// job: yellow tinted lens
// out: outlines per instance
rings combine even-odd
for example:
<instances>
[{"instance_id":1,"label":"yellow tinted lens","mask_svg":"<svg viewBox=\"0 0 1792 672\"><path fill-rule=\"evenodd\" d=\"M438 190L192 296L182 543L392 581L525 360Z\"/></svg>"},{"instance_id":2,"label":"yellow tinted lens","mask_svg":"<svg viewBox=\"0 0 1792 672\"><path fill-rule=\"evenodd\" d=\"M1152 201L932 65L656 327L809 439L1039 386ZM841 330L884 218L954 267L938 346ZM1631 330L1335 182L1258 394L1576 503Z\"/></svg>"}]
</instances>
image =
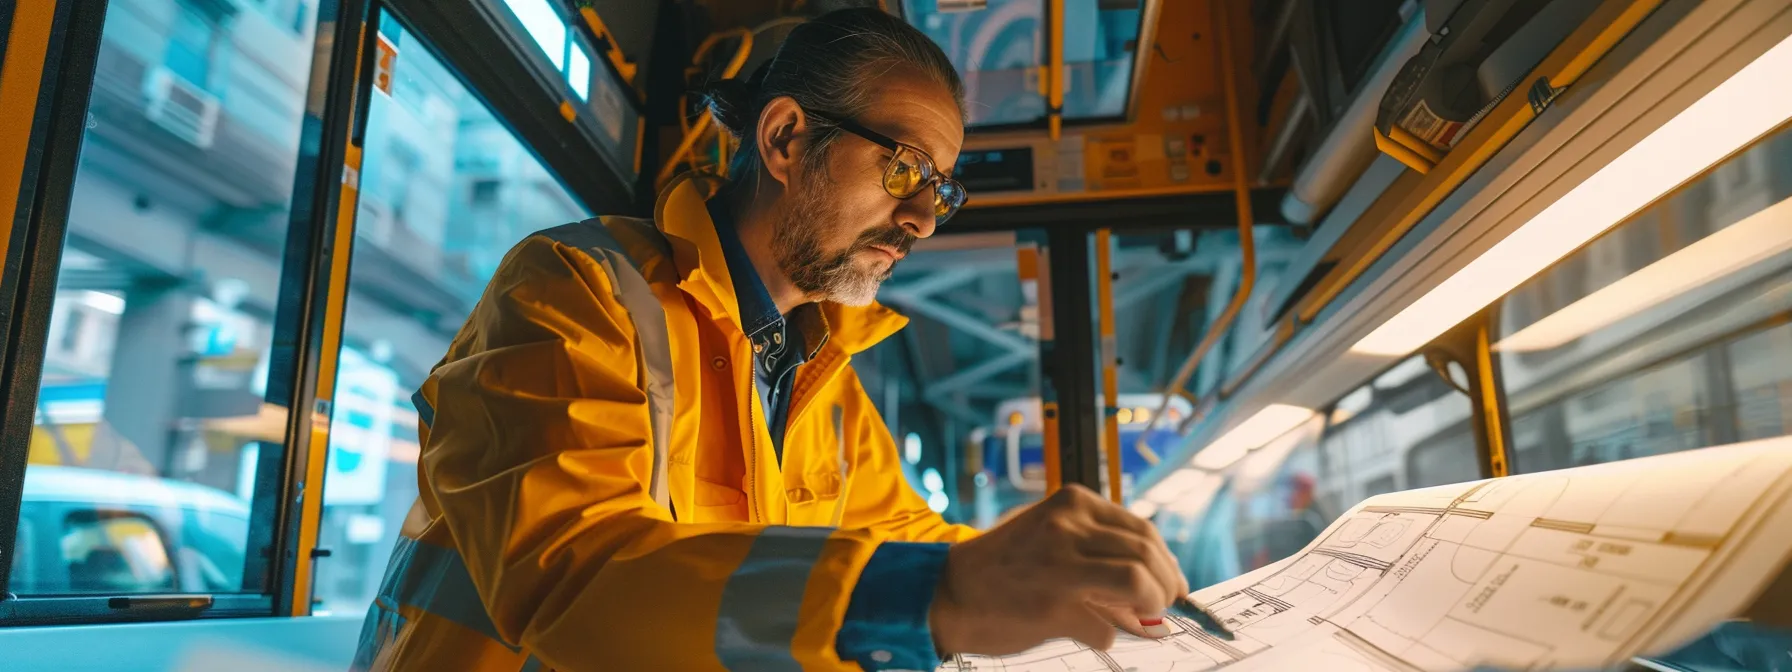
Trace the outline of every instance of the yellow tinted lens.
<instances>
[{"instance_id":1,"label":"yellow tinted lens","mask_svg":"<svg viewBox=\"0 0 1792 672\"><path fill-rule=\"evenodd\" d=\"M905 149L900 148L886 170L884 178L884 186L891 195L900 198L906 198L915 194L926 178L923 168L916 157Z\"/></svg>"}]
</instances>

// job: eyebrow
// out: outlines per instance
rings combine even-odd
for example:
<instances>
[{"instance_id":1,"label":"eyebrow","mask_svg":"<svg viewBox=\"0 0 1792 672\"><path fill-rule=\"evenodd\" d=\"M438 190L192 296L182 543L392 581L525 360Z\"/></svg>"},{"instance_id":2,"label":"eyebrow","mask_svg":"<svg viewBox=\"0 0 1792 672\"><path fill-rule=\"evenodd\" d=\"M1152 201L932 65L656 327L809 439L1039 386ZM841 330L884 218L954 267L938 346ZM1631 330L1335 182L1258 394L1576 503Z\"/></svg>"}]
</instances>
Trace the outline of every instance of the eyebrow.
<instances>
[{"instance_id":1,"label":"eyebrow","mask_svg":"<svg viewBox=\"0 0 1792 672\"><path fill-rule=\"evenodd\" d=\"M862 123L848 117L837 117L830 115L819 115L843 129L861 136L891 151L897 149L890 144L905 146L920 152L932 162L936 171L947 177L953 177L954 170L942 167L934 153L916 144L898 140L890 135L870 128ZM955 159L953 168L957 168Z\"/></svg>"}]
</instances>

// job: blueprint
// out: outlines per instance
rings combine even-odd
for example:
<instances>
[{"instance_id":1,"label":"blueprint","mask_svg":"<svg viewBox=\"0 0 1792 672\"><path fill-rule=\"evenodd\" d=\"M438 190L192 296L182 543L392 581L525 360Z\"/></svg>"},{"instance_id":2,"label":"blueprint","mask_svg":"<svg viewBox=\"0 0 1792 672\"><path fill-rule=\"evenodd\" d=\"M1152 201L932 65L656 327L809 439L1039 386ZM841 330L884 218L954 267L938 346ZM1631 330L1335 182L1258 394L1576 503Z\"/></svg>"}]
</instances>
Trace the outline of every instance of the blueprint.
<instances>
[{"instance_id":1,"label":"blueprint","mask_svg":"<svg viewBox=\"0 0 1792 672\"><path fill-rule=\"evenodd\" d=\"M1190 596L1235 635L1229 642L1174 617L1166 621L1174 634L1155 641L1122 636L1112 649L1100 652L1067 640L1056 640L1024 653L1000 657L954 656L941 671L1096 672L1313 670L1374 671L1461 670L1484 666L1507 669L1596 668L1619 664L1636 655L1669 651L1743 609L1792 560L1792 436L1581 468L1429 488L1372 497L1345 513L1298 554Z\"/></svg>"}]
</instances>

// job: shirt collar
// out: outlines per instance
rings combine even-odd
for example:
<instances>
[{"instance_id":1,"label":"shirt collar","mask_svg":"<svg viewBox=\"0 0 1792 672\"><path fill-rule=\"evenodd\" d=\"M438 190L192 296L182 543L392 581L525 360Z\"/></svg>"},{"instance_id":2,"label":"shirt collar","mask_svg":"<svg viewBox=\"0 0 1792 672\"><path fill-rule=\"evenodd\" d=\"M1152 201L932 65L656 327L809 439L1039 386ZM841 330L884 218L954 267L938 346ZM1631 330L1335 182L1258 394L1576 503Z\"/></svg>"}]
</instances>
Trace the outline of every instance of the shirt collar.
<instances>
[{"instance_id":1,"label":"shirt collar","mask_svg":"<svg viewBox=\"0 0 1792 672\"><path fill-rule=\"evenodd\" d=\"M666 238L677 277L677 286L700 305L715 314L726 314L741 324L733 279L722 253L718 228L711 220L706 202L719 186L720 180L686 173L674 179L660 194L656 203L654 221ZM815 311L818 315L817 324L826 328L829 337L825 342L849 355L859 353L901 329L908 320L880 303L853 308L829 301L801 306L793 312ZM814 352L823 341L805 337L807 348ZM743 271L751 271L751 262L743 261ZM798 327L803 329L802 320L797 320Z\"/></svg>"},{"instance_id":2,"label":"shirt collar","mask_svg":"<svg viewBox=\"0 0 1792 672\"><path fill-rule=\"evenodd\" d=\"M770 337L773 331L781 332L784 318L756 270L741 241L734 222L724 203L725 198L717 197L709 200L706 205L714 225L738 303L739 316L743 332L754 342Z\"/></svg>"}]
</instances>

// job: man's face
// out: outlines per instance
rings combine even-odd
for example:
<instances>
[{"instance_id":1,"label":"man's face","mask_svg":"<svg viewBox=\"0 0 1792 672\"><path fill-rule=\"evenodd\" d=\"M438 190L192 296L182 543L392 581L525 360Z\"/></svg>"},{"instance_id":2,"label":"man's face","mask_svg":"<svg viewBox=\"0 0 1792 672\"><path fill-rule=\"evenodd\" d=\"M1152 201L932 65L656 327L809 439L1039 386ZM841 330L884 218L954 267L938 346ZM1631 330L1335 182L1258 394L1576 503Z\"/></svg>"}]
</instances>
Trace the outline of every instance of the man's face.
<instances>
[{"instance_id":1,"label":"man's face","mask_svg":"<svg viewBox=\"0 0 1792 672\"><path fill-rule=\"evenodd\" d=\"M907 199L894 198L883 188L883 173L891 158L888 149L842 130L821 161L824 170L814 170L812 162L798 162L772 242L780 269L810 298L857 306L869 304L897 261L906 256L916 239L932 236L935 226L932 188ZM960 111L946 88L904 68L881 75L871 107L856 120L868 128L928 153L938 170L950 174L964 139Z\"/></svg>"}]
</instances>

